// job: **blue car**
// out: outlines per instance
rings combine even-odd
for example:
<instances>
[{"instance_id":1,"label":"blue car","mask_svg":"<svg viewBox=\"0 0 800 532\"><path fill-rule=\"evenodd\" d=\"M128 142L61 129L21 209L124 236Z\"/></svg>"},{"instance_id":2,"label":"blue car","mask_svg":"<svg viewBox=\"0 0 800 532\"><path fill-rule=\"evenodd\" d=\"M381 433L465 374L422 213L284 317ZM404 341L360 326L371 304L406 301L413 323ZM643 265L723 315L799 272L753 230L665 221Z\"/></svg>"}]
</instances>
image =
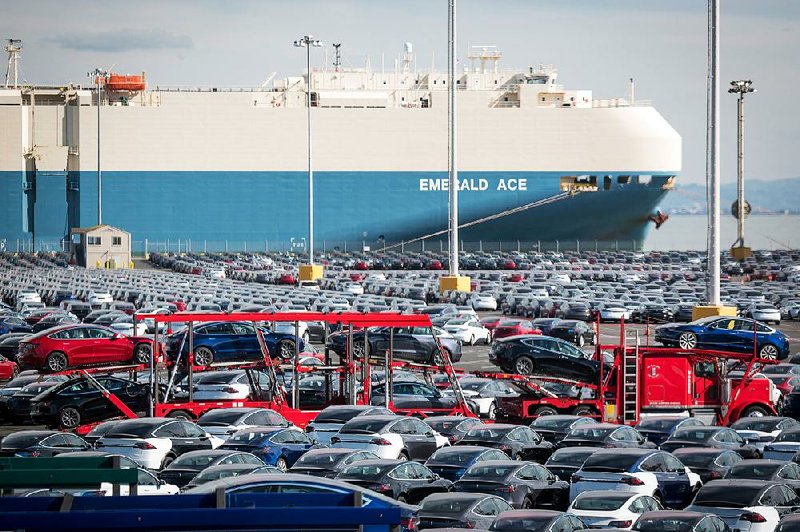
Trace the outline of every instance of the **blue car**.
<instances>
[{"instance_id":1,"label":"blue car","mask_svg":"<svg viewBox=\"0 0 800 532\"><path fill-rule=\"evenodd\" d=\"M10 333L28 333L33 331L32 327L22 319L14 316L7 316L3 317L0 317L0 335L4 335Z\"/></svg>"},{"instance_id":2,"label":"blue car","mask_svg":"<svg viewBox=\"0 0 800 532\"><path fill-rule=\"evenodd\" d=\"M215 362L262 361L262 355L254 325L248 322L208 322L193 328L194 364L200 366L207 366ZM263 337L271 357L289 360L294 358L296 336L286 333L274 333L261 329ZM186 361L189 350L188 329L183 329L168 336L166 350L168 360L175 361L180 350L181 361ZM298 347L301 353L306 347L301 339Z\"/></svg>"},{"instance_id":3,"label":"blue car","mask_svg":"<svg viewBox=\"0 0 800 532\"><path fill-rule=\"evenodd\" d=\"M249 452L257 456L266 464L275 466L282 471L286 471L290 467L306 452L311 449L319 448L320 446L303 432L293 428L267 430L263 429L247 429L238 431L225 441L219 449Z\"/></svg>"},{"instance_id":4,"label":"blue car","mask_svg":"<svg viewBox=\"0 0 800 532\"><path fill-rule=\"evenodd\" d=\"M438 450L425 462L425 466L441 477L454 482L460 479L469 468L479 462L489 460L508 460L508 456L502 451L488 447L476 446L456 446L452 447L445 447Z\"/></svg>"},{"instance_id":5,"label":"blue car","mask_svg":"<svg viewBox=\"0 0 800 532\"><path fill-rule=\"evenodd\" d=\"M688 349L703 349L742 352L754 352L754 341L760 358L783 359L789 355L789 340L783 333L752 319L714 316L700 319L687 324L671 324L658 327L655 332L655 340L666 346Z\"/></svg>"}]
</instances>

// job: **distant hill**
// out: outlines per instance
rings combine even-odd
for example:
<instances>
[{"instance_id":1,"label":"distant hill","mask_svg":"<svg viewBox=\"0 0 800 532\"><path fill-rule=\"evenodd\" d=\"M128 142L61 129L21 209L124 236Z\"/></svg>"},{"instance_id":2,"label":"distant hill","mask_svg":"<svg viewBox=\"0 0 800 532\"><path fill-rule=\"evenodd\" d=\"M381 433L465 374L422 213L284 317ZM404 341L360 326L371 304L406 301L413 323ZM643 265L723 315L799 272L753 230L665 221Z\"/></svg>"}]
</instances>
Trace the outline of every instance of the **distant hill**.
<instances>
[{"instance_id":1,"label":"distant hill","mask_svg":"<svg viewBox=\"0 0 800 532\"><path fill-rule=\"evenodd\" d=\"M751 204L753 214L766 214L787 212L796 214L800 212L800 177L775 180L745 180L745 198ZM681 184L679 178L675 189L668 194L659 209L668 213L706 213L706 199L705 186L698 184ZM723 213L728 213L732 204L736 198L736 181L724 183L721 188L721 209Z\"/></svg>"}]
</instances>

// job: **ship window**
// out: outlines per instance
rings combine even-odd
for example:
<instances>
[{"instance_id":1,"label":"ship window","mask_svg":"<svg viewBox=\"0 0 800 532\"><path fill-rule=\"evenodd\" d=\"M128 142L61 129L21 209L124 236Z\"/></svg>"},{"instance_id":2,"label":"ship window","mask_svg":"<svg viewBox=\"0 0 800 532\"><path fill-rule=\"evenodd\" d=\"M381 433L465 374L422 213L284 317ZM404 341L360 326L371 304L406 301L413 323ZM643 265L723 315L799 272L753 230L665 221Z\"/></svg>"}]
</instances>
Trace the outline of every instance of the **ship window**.
<instances>
[{"instance_id":1,"label":"ship window","mask_svg":"<svg viewBox=\"0 0 800 532\"><path fill-rule=\"evenodd\" d=\"M88 237L87 238L87 244L90 245L101 245L101 237L96 237L90 236Z\"/></svg>"},{"instance_id":2,"label":"ship window","mask_svg":"<svg viewBox=\"0 0 800 532\"><path fill-rule=\"evenodd\" d=\"M630 176L618 176L618 184L622 185L627 184L630 182Z\"/></svg>"},{"instance_id":3,"label":"ship window","mask_svg":"<svg viewBox=\"0 0 800 532\"><path fill-rule=\"evenodd\" d=\"M118 236L114 236L113 238L112 236L112 245L117 246L121 246L122 244L122 238Z\"/></svg>"},{"instance_id":4,"label":"ship window","mask_svg":"<svg viewBox=\"0 0 800 532\"><path fill-rule=\"evenodd\" d=\"M638 179L639 180L639 184L644 185L648 185L650 184L652 179L652 175L640 175Z\"/></svg>"},{"instance_id":5,"label":"ship window","mask_svg":"<svg viewBox=\"0 0 800 532\"><path fill-rule=\"evenodd\" d=\"M542 97L541 100L543 103L545 101L545 97Z\"/></svg>"},{"instance_id":6,"label":"ship window","mask_svg":"<svg viewBox=\"0 0 800 532\"><path fill-rule=\"evenodd\" d=\"M605 176L604 179L604 184L603 189L606 190L610 190L611 188L612 181L611 176Z\"/></svg>"}]
</instances>

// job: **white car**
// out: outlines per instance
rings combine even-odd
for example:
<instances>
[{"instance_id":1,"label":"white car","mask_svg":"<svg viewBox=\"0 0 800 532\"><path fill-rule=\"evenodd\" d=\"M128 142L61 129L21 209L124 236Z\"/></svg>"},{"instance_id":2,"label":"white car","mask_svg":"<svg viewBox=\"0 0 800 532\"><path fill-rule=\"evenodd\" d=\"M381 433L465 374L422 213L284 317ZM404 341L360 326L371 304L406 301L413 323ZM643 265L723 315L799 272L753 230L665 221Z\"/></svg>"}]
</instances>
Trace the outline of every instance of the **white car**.
<instances>
[{"instance_id":1,"label":"white car","mask_svg":"<svg viewBox=\"0 0 800 532\"><path fill-rule=\"evenodd\" d=\"M497 311L497 300L490 294L474 293L469 297L469 302L473 309L477 311Z\"/></svg>"},{"instance_id":2,"label":"white car","mask_svg":"<svg viewBox=\"0 0 800 532\"><path fill-rule=\"evenodd\" d=\"M212 436L193 423L181 419L159 418L139 418L123 420L116 424L96 442L96 450L128 457L142 467L153 470L159 470L168 465L179 455L189 450L212 449L219 447L224 440Z\"/></svg>"},{"instance_id":3,"label":"white car","mask_svg":"<svg viewBox=\"0 0 800 532\"><path fill-rule=\"evenodd\" d=\"M701 478L668 452L650 449L626 448L599 449L587 458L580 470L573 475L570 486L570 502L583 492L596 490L633 492L659 498L665 506L679 507L691 501L692 495L702 484Z\"/></svg>"},{"instance_id":4,"label":"white car","mask_svg":"<svg viewBox=\"0 0 800 532\"><path fill-rule=\"evenodd\" d=\"M763 455L763 459L788 460L792 460L796 453L800 452L800 427L795 427L783 431L775 438L773 442L766 444L764 448Z\"/></svg>"},{"instance_id":5,"label":"white car","mask_svg":"<svg viewBox=\"0 0 800 532\"><path fill-rule=\"evenodd\" d=\"M630 319L631 311L622 304L620 303L608 303L600 306L598 310L601 323L602 321L620 321L624 318L626 321Z\"/></svg>"},{"instance_id":6,"label":"white car","mask_svg":"<svg viewBox=\"0 0 800 532\"><path fill-rule=\"evenodd\" d=\"M135 325L131 319L123 319L123 320L115 322L109 325L109 328L128 336L145 336L148 332L148 325L142 321L137 321Z\"/></svg>"},{"instance_id":7,"label":"white car","mask_svg":"<svg viewBox=\"0 0 800 532\"><path fill-rule=\"evenodd\" d=\"M113 298L109 292L90 292L88 296L87 301L93 308L101 308L102 305L106 303L113 303Z\"/></svg>"},{"instance_id":8,"label":"white car","mask_svg":"<svg viewBox=\"0 0 800 532\"><path fill-rule=\"evenodd\" d=\"M350 448L371 451L381 458L390 459L408 459L424 461L439 448L444 444L445 438L436 438L436 433L427 425L417 418L404 416L390 415L367 415L359 416L344 424L337 434L331 438L330 448Z\"/></svg>"},{"instance_id":9,"label":"white car","mask_svg":"<svg viewBox=\"0 0 800 532\"><path fill-rule=\"evenodd\" d=\"M279 322L275 322L273 327L271 328L272 332L289 334L294 335L295 333L295 322L288 322L283 321ZM298 323L297 331L300 338L302 338L304 345L310 342L310 334L308 330L308 323L300 320Z\"/></svg>"},{"instance_id":10,"label":"white car","mask_svg":"<svg viewBox=\"0 0 800 532\"><path fill-rule=\"evenodd\" d=\"M192 400L197 401L227 401L246 400L253 395L247 373L243 370L230 370L224 371L203 372L194 376ZM269 390L270 384L268 376L261 372L252 372L262 390ZM184 391L178 394L182 398L188 398L188 391Z\"/></svg>"},{"instance_id":11,"label":"white car","mask_svg":"<svg viewBox=\"0 0 800 532\"><path fill-rule=\"evenodd\" d=\"M152 473L141 468L138 468L138 482L136 495L174 495L180 493L180 488L173 484L169 484L160 480ZM105 492L105 496L113 496L114 492L112 483L100 483L100 490ZM119 492L121 496L127 496L130 492L129 486L125 484L121 484Z\"/></svg>"},{"instance_id":12,"label":"white car","mask_svg":"<svg viewBox=\"0 0 800 532\"><path fill-rule=\"evenodd\" d=\"M364 295L364 289L362 285L354 282L350 282L343 285L342 290L344 292L353 295Z\"/></svg>"},{"instance_id":13,"label":"white car","mask_svg":"<svg viewBox=\"0 0 800 532\"><path fill-rule=\"evenodd\" d=\"M757 303L752 305L745 311L745 315L757 321L765 323L771 322L779 325L781 320L781 315L779 310L772 305L767 303Z\"/></svg>"},{"instance_id":14,"label":"white car","mask_svg":"<svg viewBox=\"0 0 800 532\"><path fill-rule=\"evenodd\" d=\"M612 492L604 490L582 492L570 505L566 513L577 516L587 525L592 528L608 527L624 529L630 529L635 521L644 513L650 511L657 511L663 509L660 503L654 498L648 495L628 492Z\"/></svg>"},{"instance_id":15,"label":"white car","mask_svg":"<svg viewBox=\"0 0 800 532\"><path fill-rule=\"evenodd\" d=\"M687 507L686 511L717 514L732 530L743 532L774 532L782 516L792 512L800 503L800 499L793 489L786 484L762 480L725 479L710 481L699 490L692 504Z\"/></svg>"},{"instance_id":16,"label":"white car","mask_svg":"<svg viewBox=\"0 0 800 532\"><path fill-rule=\"evenodd\" d=\"M756 447L763 453L765 446L773 442L775 439L783 430L797 427L800 423L792 418L784 417L765 416L763 417L743 417L730 426L748 443Z\"/></svg>"},{"instance_id":17,"label":"white car","mask_svg":"<svg viewBox=\"0 0 800 532\"><path fill-rule=\"evenodd\" d=\"M477 318L470 316L461 316L447 321L443 329L465 344L474 345L479 342L483 343L487 345L491 342L491 332L479 322Z\"/></svg>"},{"instance_id":18,"label":"white car","mask_svg":"<svg viewBox=\"0 0 800 532\"><path fill-rule=\"evenodd\" d=\"M392 415L393 413L384 407L368 405L334 405L325 408L306 427L306 432L319 443L323 445L329 445L332 437L336 435L345 423L356 417L366 415Z\"/></svg>"},{"instance_id":19,"label":"white car","mask_svg":"<svg viewBox=\"0 0 800 532\"><path fill-rule=\"evenodd\" d=\"M17 295L16 302L18 308L27 303L41 303L41 297L38 292L31 290L24 291L20 291Z\"/></svg>"}]
</instances>

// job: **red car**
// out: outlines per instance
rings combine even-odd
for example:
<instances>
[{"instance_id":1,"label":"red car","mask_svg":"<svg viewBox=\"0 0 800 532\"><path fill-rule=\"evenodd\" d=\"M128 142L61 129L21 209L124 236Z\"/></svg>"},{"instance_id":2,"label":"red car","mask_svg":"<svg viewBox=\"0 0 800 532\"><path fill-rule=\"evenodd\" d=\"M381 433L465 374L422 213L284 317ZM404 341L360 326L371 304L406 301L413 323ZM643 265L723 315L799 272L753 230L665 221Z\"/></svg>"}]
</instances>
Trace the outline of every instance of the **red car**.
<instances>
[{"instance_id":1,"label":"red car","mask_svg":"<svg viewBox=\"0 0 800 532\"><path fill-rule=\"evenodd\" d=\"M61 326L43 331L20 342L18 360L22 366L54 372L64 371L70 367L108 363L129 363L142 364L149 363L152 349L152 340L144 337L130 337L108 328L97 325L78 325Z\"/></svg>"},{"instance_id":2,"label":"red car","mask_svg":"<svg viewBox=\"0 0 800 532\"><path fill-rule=\"evenodd\" d=\"M18 375L19 371L17 364L0 355L0 380L4 381L8 381L13 379Z\"/></svg>"},{"instance_id":3,"label":"red car","mask_svg":"<svg viewBox=\"0 0 800 532\"><path fill-rule=\"evenodd\" d=\"M494 332L494 330L503 318L502 316L488 316L480 320L480 323L492 333Z\"/></svg>"},{"instance_id":4,"label":"red car","mask_svg":"<svg viewBox=\"0 0 800 532\"><path fill-rule=\"evenodd\" d=\"M295 285L296 281L295 277L290 273L285 273L280 275L276 281L276 284L287 285Z\"/></svg>"},{"instance_id":5,"label":"red car","mask_svg":"<svg viewBox=\"0 0 800 532\"><path fill-rule=\"evenodd\" d=\"M531 321L522 319L512 318L504 318L497 325L492 332L493 339L526 334L542 334L541 330L535 327Z\"/></svg>"}]
</instances>

